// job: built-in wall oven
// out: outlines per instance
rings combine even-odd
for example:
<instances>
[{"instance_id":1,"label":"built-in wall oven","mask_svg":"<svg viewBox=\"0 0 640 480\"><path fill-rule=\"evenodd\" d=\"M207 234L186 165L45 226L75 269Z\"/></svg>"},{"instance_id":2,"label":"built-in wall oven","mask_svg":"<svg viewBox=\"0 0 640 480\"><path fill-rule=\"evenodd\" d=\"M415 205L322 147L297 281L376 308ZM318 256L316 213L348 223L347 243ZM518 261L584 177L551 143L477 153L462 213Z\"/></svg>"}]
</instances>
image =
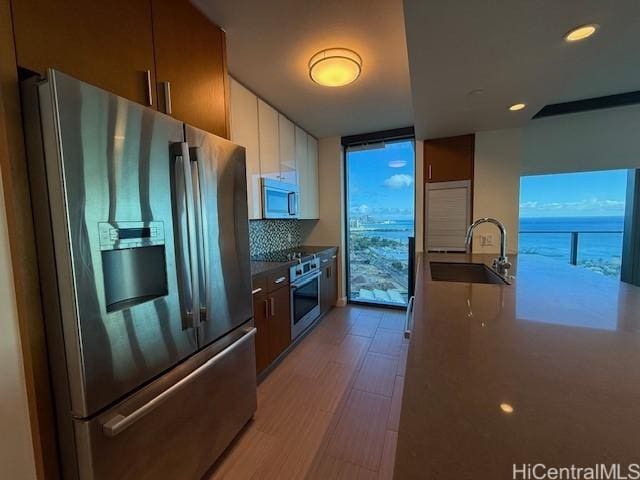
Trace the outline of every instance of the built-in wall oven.
<instances>
[{"instance_id":1,"label":"built-in wall oven","mask_svg":"<svg viewBox=\"0 0 640 480\"><path fill-rule=\"evenodd\" d=\"M262 189L263 217L269 219L298 218L298 196L299 190L297 185L282 182L267 178L262 178Z\"/></svg>"},{"instance_id":2,"label":"built-in wall oven","mask_svg":"<svg viewBox=\"0 0 640 480\"><path fill-rule=\"evenodd\" d=\"M300 260L299 263L290 268L291 308L291 334L293 340L302 333L320 316L320 277L319 260L316 256L307 260Z\"/></svg>"}]
</instances>

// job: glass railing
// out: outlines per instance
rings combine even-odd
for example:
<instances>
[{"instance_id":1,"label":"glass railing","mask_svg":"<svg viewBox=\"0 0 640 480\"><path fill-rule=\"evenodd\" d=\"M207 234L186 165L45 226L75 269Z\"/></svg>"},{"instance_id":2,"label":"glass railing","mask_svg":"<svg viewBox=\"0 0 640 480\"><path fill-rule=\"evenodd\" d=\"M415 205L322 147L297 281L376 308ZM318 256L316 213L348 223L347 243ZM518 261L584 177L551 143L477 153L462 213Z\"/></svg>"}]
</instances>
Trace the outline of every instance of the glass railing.
<instances>
[{"instance_id":1,"label":"glass railing","mask_svg":"<svg viewBox=\"0 0 640 480\"><path fill-rule=\"evenodd\" d=\"M592 270L607 276L620 277L623 239L623 231L614 230L557 231L553 230L524 230L519 232L519 254L539 255L555 259Z\"/></svg>"}]
</instances>

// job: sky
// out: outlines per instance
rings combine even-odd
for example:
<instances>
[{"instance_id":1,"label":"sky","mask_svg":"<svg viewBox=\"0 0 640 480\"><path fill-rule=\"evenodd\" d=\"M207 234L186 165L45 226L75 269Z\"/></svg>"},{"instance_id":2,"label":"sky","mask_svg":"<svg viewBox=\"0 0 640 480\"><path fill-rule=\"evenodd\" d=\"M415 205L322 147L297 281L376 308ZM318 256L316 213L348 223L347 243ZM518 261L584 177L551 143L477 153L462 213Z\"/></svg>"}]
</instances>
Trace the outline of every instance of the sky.
<instances>
[{"instance_id":1,"label":"sky","mask_svg":"<svg viewBox=\"0 0 640 480\"><path fill-rule=\"evenodd\" d=\"M627 175L627 170L613 170L609 171L546 175L521 177L520 195L520 217L575 217L618 216L624 215Z\"/></svg>"},{"instance_id":2,"label":"sky","mask_svg":"<svg viewBox=\"0 0 640 480\"><path fill-rule=\"evenodd\" d=\"M368 215L375 218L392 219L412 218L414 206L414 148L413 141L404 141L385 144L384 148L373 149L358 151L349 151L347 155L347 173L350 214L352 218L358 216Z\"/></svg>"}]
</instances>

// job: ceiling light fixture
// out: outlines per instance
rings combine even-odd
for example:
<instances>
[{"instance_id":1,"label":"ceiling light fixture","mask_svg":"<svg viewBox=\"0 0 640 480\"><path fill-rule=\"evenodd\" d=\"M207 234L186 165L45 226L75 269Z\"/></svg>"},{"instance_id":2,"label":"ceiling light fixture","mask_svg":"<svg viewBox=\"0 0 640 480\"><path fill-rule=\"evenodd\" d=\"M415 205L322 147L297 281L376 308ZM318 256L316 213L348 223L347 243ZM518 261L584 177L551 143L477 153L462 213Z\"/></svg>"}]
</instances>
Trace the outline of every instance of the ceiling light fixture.
<instances>
[{"instance_id":1,"label":"ceiling light fixture","mask_svg":"<svg viewBox=\"0 0 640 480\"><path fill-rule=\"evenodd\" d=\"M593 35L597 30L599 26L596 24L588 24L586 25L579 26L571 30L565 34L564 39L568 42L574 42L582 40L587 38Z\"/></svg>"},{"instance_id":2,"label":"ceiling light fixture","mask_svg":"<svg viewBox=\"0 0 640 480\"><path fill-rule=\"evenodd\" d=\"M510 111L518 111L524 109L526 106L526 104L522 103L518 103L511 105L509 108Z\"/></svg>"},{"instance_id":3,"label":"ceiling light fixture","mask_svg":"<svg viewBox=\"0 0 640 480\"><path fill-rule=\"evenodd\" d=\"M362 58L355 52L345 48L333 48L323 50L315 54L310 60L308 65L310 78L316 83L323 86L334 87L338 87L347 85L353 82L360 76L362 68Z\"/></svg>"}]
</instances>

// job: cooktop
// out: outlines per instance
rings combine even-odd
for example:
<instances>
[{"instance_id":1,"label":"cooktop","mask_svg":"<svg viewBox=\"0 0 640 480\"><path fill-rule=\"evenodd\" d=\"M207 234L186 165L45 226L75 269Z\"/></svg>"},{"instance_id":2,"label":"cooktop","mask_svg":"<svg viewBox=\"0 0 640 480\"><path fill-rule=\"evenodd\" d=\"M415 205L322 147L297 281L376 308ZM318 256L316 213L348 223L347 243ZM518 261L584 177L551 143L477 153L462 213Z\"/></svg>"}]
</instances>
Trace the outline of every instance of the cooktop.
<instances>
[{"instance_id":1,"label":"cooktop","mask_svg":"<svg viewBox=\"0 0 640 480\"><path fill-rule=\"evenodd\" d=\"M277 251L260 253L251 257L252 261L279 262L288 262L312 256L316 253L307 250L303 247L298 247L294 248Z\"/></svg>"}]
</instances>

